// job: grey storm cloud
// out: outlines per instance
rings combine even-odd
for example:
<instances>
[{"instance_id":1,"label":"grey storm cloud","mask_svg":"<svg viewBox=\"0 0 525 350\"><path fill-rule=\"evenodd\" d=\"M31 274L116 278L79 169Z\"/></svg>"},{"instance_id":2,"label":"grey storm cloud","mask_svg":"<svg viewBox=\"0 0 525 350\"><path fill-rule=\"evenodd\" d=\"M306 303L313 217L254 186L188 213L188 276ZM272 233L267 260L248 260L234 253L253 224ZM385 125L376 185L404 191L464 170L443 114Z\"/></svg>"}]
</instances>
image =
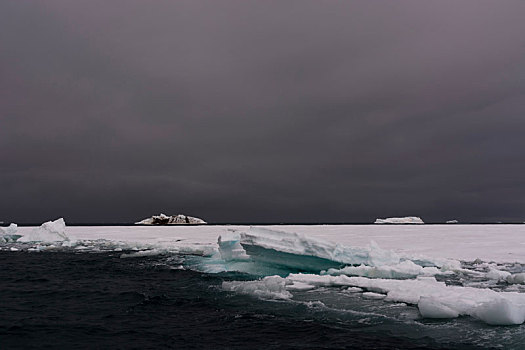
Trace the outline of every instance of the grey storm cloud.
<instances>
[{"instance_id":1,"label":"grey storm cloud","mask_svg":"<svg viewBox=\"0 0 525 350\"><path fill-rule=\"evenodd\" d=\"M525 2L519 1L136 1L6 1L0 2L0 221L35 222L63 216L70 222L130 222L159 212L195 214L212 222L370 222L378 216L417 215L434 222L455 218L465 221L525 221Z\"/></svg>"}]
</instances>

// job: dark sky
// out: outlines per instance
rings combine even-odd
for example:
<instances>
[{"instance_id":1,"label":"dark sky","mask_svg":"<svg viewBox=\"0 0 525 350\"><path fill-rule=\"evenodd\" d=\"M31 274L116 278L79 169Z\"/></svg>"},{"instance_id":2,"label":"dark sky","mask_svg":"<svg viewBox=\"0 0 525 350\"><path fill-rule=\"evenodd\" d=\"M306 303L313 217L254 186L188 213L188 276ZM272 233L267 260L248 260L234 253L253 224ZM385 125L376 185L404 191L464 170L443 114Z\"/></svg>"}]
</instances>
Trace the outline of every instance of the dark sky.
<instances>
[{"instance_id":1,"label":"dark sky","mask_svg":"<svg viewBox=\"0 0 525 350\"><path fill-rule=\"evenodd\" d=\"M158 213L195 215L212 222L372 222L376 217L414 215L436 222L457 218L461 221L525 221L525 1L466 0L406 1L228 1L58 0L34 1L2 0L0 8L0 221L26 223L64 217L67 222L130 222Z\"/></svg>"}]
</instances>

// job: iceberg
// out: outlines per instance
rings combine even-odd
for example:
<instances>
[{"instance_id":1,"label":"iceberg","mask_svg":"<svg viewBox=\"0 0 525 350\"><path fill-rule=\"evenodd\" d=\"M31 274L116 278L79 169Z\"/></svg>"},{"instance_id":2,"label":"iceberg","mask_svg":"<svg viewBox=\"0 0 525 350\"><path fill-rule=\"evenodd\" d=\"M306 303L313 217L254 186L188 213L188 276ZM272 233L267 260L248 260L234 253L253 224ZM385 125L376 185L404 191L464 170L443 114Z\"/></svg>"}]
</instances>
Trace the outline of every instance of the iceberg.
<instances>
[{"instance_id":1,"label":"iceberg","mask_svg":"<svg viewBox=\"0 0 525 350\"><path fill-rule=\"evenodd\" d=\"M149 218L144 219L135 223L135 224L148 225L162 225L185 224L207 224L204 220L194 217L181 214L168 216L162 213L159 215L155 215Z\"/></svg>"},{"instance_id":2,"label":"iceberg","mask_svg":"<svg viewBox=\"0 0 525 350\"><path fill-rule=\"evenodd\" d=\"M457 220L453 219L455 220L449 220L445 222L448 224L457 224L458 222L458 220Z\"/></svg>"},{"instance_id":3,"label":"iceberg","mask_svg":"<svg viewBox=\"0 0 525 350\"><path fill-rule=\"evenodd\" d=\"M50 242L65 241L69 241L69 238L66 233L66 227L65 222L63 218L60 218L54 221L49 221L44 223L39 227L35 229L28 234L21 237L16 242Z\"/></svg>"},{"instance_id":4,"label":"iceberg","mask_svg":"<svg viewBox=\"0 0 525 350\"><path fill-rule=\"evenodd\" d=\"M374 223L377 224L424 224L423 220L422 219L418 217L411 216L409 217L394 217L382 219L380 218L376 219Z\"/></svg>"}]
</instances>

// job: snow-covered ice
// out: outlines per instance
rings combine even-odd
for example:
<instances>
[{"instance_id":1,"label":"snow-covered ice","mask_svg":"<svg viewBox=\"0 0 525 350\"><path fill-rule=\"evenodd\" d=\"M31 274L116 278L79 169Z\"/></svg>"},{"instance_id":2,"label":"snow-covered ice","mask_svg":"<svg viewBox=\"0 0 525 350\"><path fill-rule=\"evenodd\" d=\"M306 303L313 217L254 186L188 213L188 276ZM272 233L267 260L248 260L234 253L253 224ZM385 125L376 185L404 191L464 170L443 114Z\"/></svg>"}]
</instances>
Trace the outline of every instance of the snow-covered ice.
<instances>
[{"instance_id":1,"label":"snow-covered ice","mask_svg":"<svg viewBox=\"0 0 525 350\"><path fill-rule=\"evenodd\" d=\"M223 282L222 286L224 290L231 291L243 294L250 294L257 297L273 299L290 299L293 295L288 291L286 289L286 279L279 276L269 276L262 279L254 281L241 281Z\"/></svg>"},{"instance_id":2,"label":"snow-covered ice","mask_svg":"<svg viewBox=\"0 0 525 350\"><path fill-rule=\"evenodd\" d=\"M12 223L6 228L4 228L0 227L0 243L14 242L22 236L18 235L17 236L17 232L18 228L16 224Z\"/></svg>"},{"instance_id":3,"label":"snow-covered ice","mask_svg":"<svg viewBox=\"0 0 525 350\"><path fill-rule=\"evenodd\" d=\"M414 278L421 275L426 276L433 276L445 272L446 269L442 270L435 267L424 267L416 264L410 260L406 260L397 264L378 266L369 266L362 264L358 266L346 266L341 269L331 269L321 274L336 275L360 276L374 278L397 279L401 279Z\"/></svg>"},{"instance_id":4,"label":"snow-covered ice","mask_svg":"<svg viewBox=\"0 0 525 350\"><path fill-rule=\"evenodd\" d=\"M394 250L400 257L409 256L413 262L418 255L422 259L431 258L432 261L449 259L467 261L473 261L477 259L484 261L525 263L525 225L448 225L441 225L278 225L267 226L263 228L301 235L318 240L333 242L342 246L364 248L374 241L384 250ZM67 234L71 240L104 240L123 243L127 246L132 246L177 249L181 247L193 247L201 251L217 249L217 240L219 236L230 233L231 230L244 231L249 230L250 226L232 225L217 226L207 225L199 226L67 226ZM18 227L17 234L26 235L36 228L33 227Z\"/></svg>"},{"instance_id":5,"label":"snow-covered ice","mask_svg":"<svg viewBox=\"0 0 525 350\"><path fill-rule=\"evenodd\" d=\"M317 239L300 234L286 232L257 227L253 227L243 230L235 230L240 235L240 242L245 249L250 249L250 247L257 247L266 249L295 255L315 257L329 261L346 264L364 264L372 266L376 266L396 264L400 261L399 257L394 251L381 249L373 240L366 247L354 247L346 246L331 242Z\"/></svg>"},{"instance_id":6,"label":"snow-covered ice","mask_svg":"<svg viewBox=\"0 0 525 350\"><path fill-rule=\"evenodd\" d=\"M65 241L69 241L69 238L66 233L66 227L65 222L63 218L60 218L54 221L49 221L44 223L39 227L32 230L18 239L17 242L46 242Z\"/></svg>"},{"instance_id":7,"label":"snow-covered ice","mask_svg":"<svg viewBox=\"0 0 525 350\"><path fill-rule=\"evenodd\" d=\"M384 301L399 302L417 305L422 316L429 318L453 318L459 315L468 315L479 319L489 324L496 325L510 325L523 323L525 319L525 293L503 292L497 292L489 289L455 286L448 286L443 282L439 282L433 277L419 277L415 279L404 280L384 279L376 279L361 277L356 277L303 274L291 274L285 279L315 286L346 286L362 288L370 292L384 294Z\"/></svg>"}]
</instances>

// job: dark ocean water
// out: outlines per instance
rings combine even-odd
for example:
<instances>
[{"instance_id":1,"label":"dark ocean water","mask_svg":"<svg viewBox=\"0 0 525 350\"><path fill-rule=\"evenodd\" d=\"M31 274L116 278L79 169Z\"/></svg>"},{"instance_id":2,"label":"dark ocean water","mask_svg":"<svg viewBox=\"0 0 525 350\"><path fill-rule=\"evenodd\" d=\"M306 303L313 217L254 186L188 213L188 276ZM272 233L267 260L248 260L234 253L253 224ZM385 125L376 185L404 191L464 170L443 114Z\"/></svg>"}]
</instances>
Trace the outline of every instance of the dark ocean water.
<instances>
[{"instance_id":1,"label":"dark ocean water","mask_svg":"<svg viewBox=\"0 0 525 350\"><path fill-rule=\"evenodd\" d=\"M322 303L309 302L305 294L303 303L299 292L295 302L267 301L223 291L220 287L223 281L249 279L250 276L230 273L206 274L179 268L185 257L179 256L167 256L120 259L120 253L41 252L37 253L1 251L0 256L0 349L102 349L106 348L127 349L151 349L164 348L187 349L468 349L485 348L471 342L430 336L434 325L441 330L442 320L412 326L390 319L387 311L380 315L361 313L348 297L346 310L336 310L329 306L339 301L338 292L325 292ZM368 309L374 309L374 303L385 304L380 301L369 301Z\"/></svg>"}]
</instances>

